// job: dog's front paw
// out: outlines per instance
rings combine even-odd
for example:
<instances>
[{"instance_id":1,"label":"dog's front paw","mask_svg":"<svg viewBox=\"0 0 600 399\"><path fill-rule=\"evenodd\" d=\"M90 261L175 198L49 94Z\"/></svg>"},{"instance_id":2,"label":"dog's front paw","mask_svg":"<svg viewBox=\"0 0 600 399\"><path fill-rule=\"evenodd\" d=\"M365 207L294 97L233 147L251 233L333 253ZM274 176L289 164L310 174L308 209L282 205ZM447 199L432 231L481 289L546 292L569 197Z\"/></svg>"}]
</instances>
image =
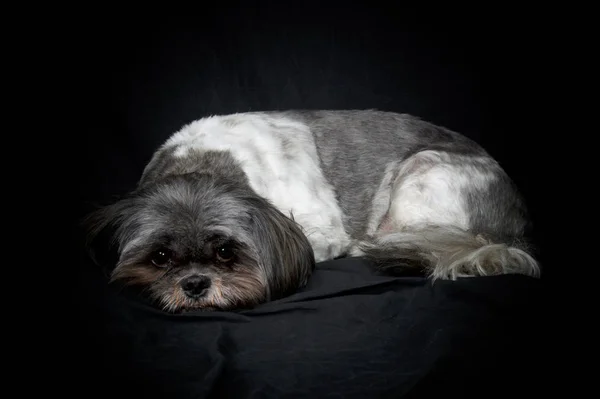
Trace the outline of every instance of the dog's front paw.
<instances>
[{"instance_id":1,"label":"dog's front paw","mask_svg":"<svg viewBox=\"0 0 600 399\"><path fill-rule=\"evenodd\" d=\"M350 241L347 237L343 236L343 237L327 235L320 233L316 233L309 236L308 238L312 246L316 263L334 259L342 256L347 253Z\"/></svg>"}]
</instances>

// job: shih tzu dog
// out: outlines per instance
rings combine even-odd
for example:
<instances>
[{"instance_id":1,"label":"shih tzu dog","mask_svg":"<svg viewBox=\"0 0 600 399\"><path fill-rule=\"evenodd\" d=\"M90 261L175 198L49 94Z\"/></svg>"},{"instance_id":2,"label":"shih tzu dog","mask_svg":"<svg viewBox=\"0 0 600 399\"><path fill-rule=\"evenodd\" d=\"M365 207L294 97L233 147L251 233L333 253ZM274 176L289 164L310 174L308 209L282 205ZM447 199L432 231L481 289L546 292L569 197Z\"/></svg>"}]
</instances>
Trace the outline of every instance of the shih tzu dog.
<instances>
[{"instance_id":1,"label":"shih tzu dog","mask_svg":"<svg viewBox=\"0 0 600 399\"><path fill-rule=\"evenodd\" d=\"M135 190L120 201L97 210L88 218L91 248L99 234L109 232L118 259L111 272L111 280L141 286L160 308L173 313L192 310L247 308L294 293L306 283L318 262L345 256L365 256L382 272L392 274L407 269L418 270L435 280L516 273L539 278L541 268L527 245L528 217L524 201L503 169L483 148L465 136L409 115L373 110L319 111L253 112L207 117L194 121L175 133L152 155Z\"/></svg>"}]
</instances>

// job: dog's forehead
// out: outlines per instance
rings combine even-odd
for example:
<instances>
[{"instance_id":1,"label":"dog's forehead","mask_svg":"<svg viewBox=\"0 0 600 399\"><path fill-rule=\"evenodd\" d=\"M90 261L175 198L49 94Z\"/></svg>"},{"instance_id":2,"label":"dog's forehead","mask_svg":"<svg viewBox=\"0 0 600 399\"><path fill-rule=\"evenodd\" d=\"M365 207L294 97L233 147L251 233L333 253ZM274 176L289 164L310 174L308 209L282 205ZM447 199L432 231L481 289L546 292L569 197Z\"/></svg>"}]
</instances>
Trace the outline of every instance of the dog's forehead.
<instances>
[{"instance_id":1,"label":"dog's forehead","mask_svg":"<svg viewBox=\"0 0 600 399\"><path fill-rule=\"evenodd\" d=\"M212 251L217 243L233 240L238 241L244 239L240 235L230 229L218 226L208 229L202 229L201 227L185 229L175 227L158 233L157 236L161 237L158 242L163 243L180 254L186 253L188 256L191 252L204 251Z\"/></svg>"},{"instance_id":2,"label":"dog's forehead","mask_svg":"<svg viewBox=\"0 0 600 399\"><path fill-rule=\"evenodd\" d=\"M145 243L153 247L168 247L180 254L187 254L201 250L210 250L215 244L230 241L241 243L247 243L249 239L247 231L240 227L239 223L233 223L231 220L227 219L185 218L178 219L174 217L169 220L155 221L141 227L140 232L146 230L147 234L143 234L146 238Z\"/></svg>"},{"instance_id":3,"label":"dog's forehead","mask_svg":"<svg viewBox=\"0 0 600 399\"><path fill-rule=\"evenodd\" d=\"M145 197L145 204L142 217L150 224L154 224L157 229L174 230L181 234L195 234L206 231L212 231L231 232L246 224L250 219L250 211L247 204L240 200L238 196L221 188L217 190L214 186L196 187L169 185L162 188Z\"/></svg>"}]
</instances>

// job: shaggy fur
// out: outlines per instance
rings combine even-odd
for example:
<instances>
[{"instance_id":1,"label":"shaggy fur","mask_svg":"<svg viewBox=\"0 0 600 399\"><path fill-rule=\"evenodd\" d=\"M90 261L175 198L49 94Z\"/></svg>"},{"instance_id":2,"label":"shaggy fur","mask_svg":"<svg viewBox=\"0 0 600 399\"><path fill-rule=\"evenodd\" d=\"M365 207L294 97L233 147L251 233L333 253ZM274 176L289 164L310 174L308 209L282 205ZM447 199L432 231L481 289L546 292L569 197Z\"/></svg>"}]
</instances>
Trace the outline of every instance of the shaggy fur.
<instances>
[{"instance_id":1,"label":"shaggy fur","mask_svg":"<svg viewBox=\"0 0 600 399\"><path fill-rule=\"evenodd\" d=\"M246 307L286 296L304 285L318 262L344 256L369 256L381 271L393 274L408 269L419 270L436 280L515 273L539 278L540 268L525 244L528 225L526 206L506 172L480 146L464 136L409 115L372 110L314 111L256 112L202 118L187 125L167 139L153 155L145 169L137 187L129 196L90 215L90 242L109 228L119 256L112 275L113 280L143 286L164 310L227 309ZM203 283L190 288L191 280Z\"/></svg>"}]
</instances>

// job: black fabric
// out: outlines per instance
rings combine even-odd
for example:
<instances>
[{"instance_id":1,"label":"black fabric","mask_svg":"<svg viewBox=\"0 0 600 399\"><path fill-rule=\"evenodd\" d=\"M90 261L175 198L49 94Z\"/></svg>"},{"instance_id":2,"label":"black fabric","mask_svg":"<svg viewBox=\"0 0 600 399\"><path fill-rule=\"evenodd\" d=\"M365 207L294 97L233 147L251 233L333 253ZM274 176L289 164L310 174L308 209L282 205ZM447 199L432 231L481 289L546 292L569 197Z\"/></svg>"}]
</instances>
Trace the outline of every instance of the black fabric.
<instances>
[{"instance_id":1,"label":"black fabric","mask_svg":"<svg viewBox=\"0 0 600 399\"><path fill-rule=\"evenodd\" d=\"M315 4L233 7L224 3L176 16L97 16L100 23L82 19L71 31L83 41L72 49L78 88L69 116L81 119L71 143L81 158L69 168L79 203L70 210L76 222L97 203L105 203L132 188L155 147L184 123L207 114L274 109L373 108L411 113L462 132L480 142L498 159L525 194L537 227L536 242L542 248L549 218L542 213L543 197L538 177L544 166L536 160L540 130L535 128L532 94L535 90L531 47L525 39L528 24L495 10L496 22L471 17L471 9L459 21L453 13L434 20L430 12L409 14L405 6L373 8L370 4L338 7ZM75 271L60 276L73 287L72 307L58 306L54 312L69 319L68 325L50 321L45 328L55 331L73 349L50 359L62 373L55 381L78 397L180 398L313 397L363 398L386 397L502 397L543 392L544 363L542 282L515 275L430 284L417 276L393 279L374 275L364 260L344 259L320 264L306 289L294 296L247 312L167 315L152 309L133 292L115 291L86 257L74 257ZM82 253L82 232L75 227L77 254ZM57 365L63 361L68 365L65 372Z\"/></svg>"},{"instance_id":2,"label":"black fabric","mask_svg":"<svg viewBox=\"0 0 600 399\"><path fill-rule=\"evenodd\" d=\"M524 394L536 387L539 373L539 353L540 283L527 277L509 276L431 283L419 277L393 278L375 275L364 260L346 259L321 263L307 287L293 296L244 312L198 312L179 315L167 315L154 309L132 292L117 291L89 283L81 297L88 296L94 305L83 310L89 325L102 340L95 343L104 381L102 389L111 394L166 398L319 397L368 398L381 397L429 397L435 393L449 395L499 397L517 389Z\"/></svg>"}]
</instances>

